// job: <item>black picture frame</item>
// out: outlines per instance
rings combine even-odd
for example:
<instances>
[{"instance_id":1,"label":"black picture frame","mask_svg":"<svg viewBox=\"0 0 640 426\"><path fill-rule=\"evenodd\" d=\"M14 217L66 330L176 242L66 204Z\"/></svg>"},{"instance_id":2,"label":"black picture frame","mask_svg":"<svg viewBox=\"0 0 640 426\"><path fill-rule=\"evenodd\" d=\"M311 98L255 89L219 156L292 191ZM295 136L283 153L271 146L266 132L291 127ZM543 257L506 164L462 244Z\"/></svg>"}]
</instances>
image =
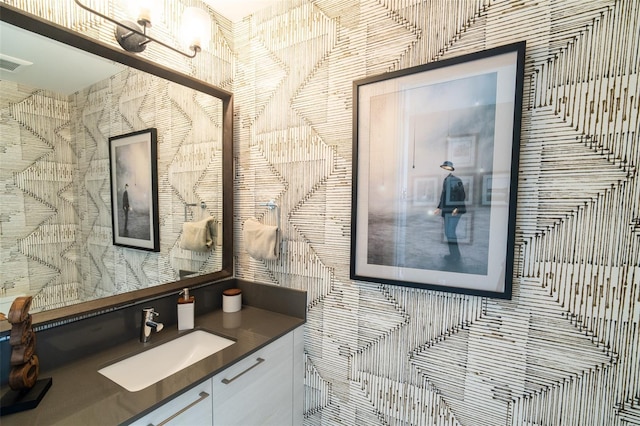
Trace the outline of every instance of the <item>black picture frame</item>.
<instances>
[{"instance_id":1,"label":"black picture frame","mask_svg":"<svg viewBox=\"0 0 640 426\"><path fill-rule=\"evenodd\" d=\"M506 299L511 299L514 262L515 227L524 69L525 42L519 42L445 60L353 81L353 172L350 279ZM499 180L501 198L491 197L490 183ZM457 225L464 222L464 238L458 241ZM438 194L433 196L434 179Z\"/></svg>"},{"instance_id":2,"label":"black picture frame","mask_svg":"<svg viewBox=\"0 0 640 426\"><path fill-rule=\"evenodd\" d=\"M155 252L160 252L159 233L157 150L157 129L151 128L109 138L109 148L113 237L113 245Z\"/></svg>"}]
</instances>

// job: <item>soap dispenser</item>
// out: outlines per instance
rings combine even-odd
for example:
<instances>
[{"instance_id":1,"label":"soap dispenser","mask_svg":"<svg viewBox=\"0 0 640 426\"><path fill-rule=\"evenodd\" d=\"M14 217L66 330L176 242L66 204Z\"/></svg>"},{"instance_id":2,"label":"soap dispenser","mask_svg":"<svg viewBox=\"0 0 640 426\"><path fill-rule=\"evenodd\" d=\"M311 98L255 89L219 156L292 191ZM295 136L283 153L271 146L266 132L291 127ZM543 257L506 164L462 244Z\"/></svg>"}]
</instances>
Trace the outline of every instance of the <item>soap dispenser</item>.
<instances>
[{"instance_id":1,"label":"soap dispenser","mask_svg":"<svg viewBox=\"0 0 640 426\"><path fill-rule=\"evenodd\" d=\"M190 296L188 288L184 288L180 293L180 296L178 300L177 310L178 322L178 330L188 330L194 328L195 300L194 296Z\"/></svg>"}]
</instances>

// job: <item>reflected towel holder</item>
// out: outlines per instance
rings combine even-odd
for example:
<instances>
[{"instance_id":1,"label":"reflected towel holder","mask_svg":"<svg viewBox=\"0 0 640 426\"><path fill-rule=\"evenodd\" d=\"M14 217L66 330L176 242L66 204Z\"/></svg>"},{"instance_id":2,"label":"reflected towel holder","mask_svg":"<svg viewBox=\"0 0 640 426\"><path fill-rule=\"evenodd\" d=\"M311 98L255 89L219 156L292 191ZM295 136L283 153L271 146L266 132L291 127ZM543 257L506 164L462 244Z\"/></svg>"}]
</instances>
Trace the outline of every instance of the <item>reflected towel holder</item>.
<instances>
[{"instance_id":1,"label":"reflected towel holder","mask_svg":"<svg viewBox=\"0 0 640 426\"><path fill-rule=\"evenodd\" d=\"M196 203L185 203L184 208L184 221L187 222L188 218L188 207L191 207L199 205ZM204 209L207 207L205 202L203 201L200 202L200 206L203 210Z\"/></svg>"},{"instance_id":2,"label":"reflected towel holder","mask_svg":"<svg viewBox=\"0 0 640 426\"><path fill-rule=\"evenodd\" d=\"M258 204L261 206L265 206L272 210L277 209L276 213L277 225L278 229L280 229L280 210L278 205L275 201L275 200L272 199L267 202Z\"/></svg>"}]
</instances>

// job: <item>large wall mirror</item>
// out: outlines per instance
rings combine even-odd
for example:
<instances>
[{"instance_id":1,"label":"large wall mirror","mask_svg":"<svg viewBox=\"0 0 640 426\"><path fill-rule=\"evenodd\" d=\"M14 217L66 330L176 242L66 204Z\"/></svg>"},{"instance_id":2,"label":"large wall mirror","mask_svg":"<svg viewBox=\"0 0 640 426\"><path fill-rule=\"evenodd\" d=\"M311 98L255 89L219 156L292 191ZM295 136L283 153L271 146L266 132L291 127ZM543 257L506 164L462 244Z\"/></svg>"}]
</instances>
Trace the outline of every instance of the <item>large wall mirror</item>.
<instances>
[{"instance_id":1,"label":"large wall mirror","mask_svg":"<svg viewBox=\"0 0 640 426\"><path fill-rule=\"evenodd\" d=\"M226 91L20 11L0 3L0 143L2 191L2 209L0 213L0 237L2 270L1 311L6 314L15 296L33 295L34 324L106 309L232 276L233 200L232 94ZM113 245L111 194L120 194L123 189L114 187L108 139L152 128L157 132L157 165L159 252ZM145 166L136 163L135 153L127 156L129 198L147 196L148 188L135 174ZM190 227L206 223L213 239L207 247L199 251L185 241L185 223ZM9 329L5 320L0 328ZM131 202L132 218L136 207Z\"/></svg>"}]
</instances>

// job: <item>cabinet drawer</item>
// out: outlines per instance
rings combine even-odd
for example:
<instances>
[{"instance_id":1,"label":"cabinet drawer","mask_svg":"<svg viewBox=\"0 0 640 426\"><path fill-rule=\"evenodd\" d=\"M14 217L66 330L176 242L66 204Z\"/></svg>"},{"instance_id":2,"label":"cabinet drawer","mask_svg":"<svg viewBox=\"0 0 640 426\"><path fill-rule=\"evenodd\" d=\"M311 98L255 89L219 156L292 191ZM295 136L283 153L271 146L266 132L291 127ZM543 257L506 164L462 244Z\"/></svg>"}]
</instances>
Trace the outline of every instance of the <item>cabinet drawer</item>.
<instances>
[{"instance_id":1,"label":"cabinet drawer","mask_svg":"<svg viewBox=\"0 0 640 426\"><path fill-rule=\"evenodd\" d=\"M210 426L213 424L212 410L212 384L210 379L201 383L195 387L181 395L173 399L162 406L131 424L137 426L167 426L171 425Z\"/></svg>"},{"instance_id":2,"label":"cabinet drawer","mask_svg":"<svg viewBox=\"0 0 640 426\"><path fill-rule=\"evenodd\" d=\"M272 425L283 426L292 424L293 390L293 333L290 333L254 353L238 363L213 377L214 409L213 407L214 425L219 426L246 425Z\"/></svg>"}]
</instances>

